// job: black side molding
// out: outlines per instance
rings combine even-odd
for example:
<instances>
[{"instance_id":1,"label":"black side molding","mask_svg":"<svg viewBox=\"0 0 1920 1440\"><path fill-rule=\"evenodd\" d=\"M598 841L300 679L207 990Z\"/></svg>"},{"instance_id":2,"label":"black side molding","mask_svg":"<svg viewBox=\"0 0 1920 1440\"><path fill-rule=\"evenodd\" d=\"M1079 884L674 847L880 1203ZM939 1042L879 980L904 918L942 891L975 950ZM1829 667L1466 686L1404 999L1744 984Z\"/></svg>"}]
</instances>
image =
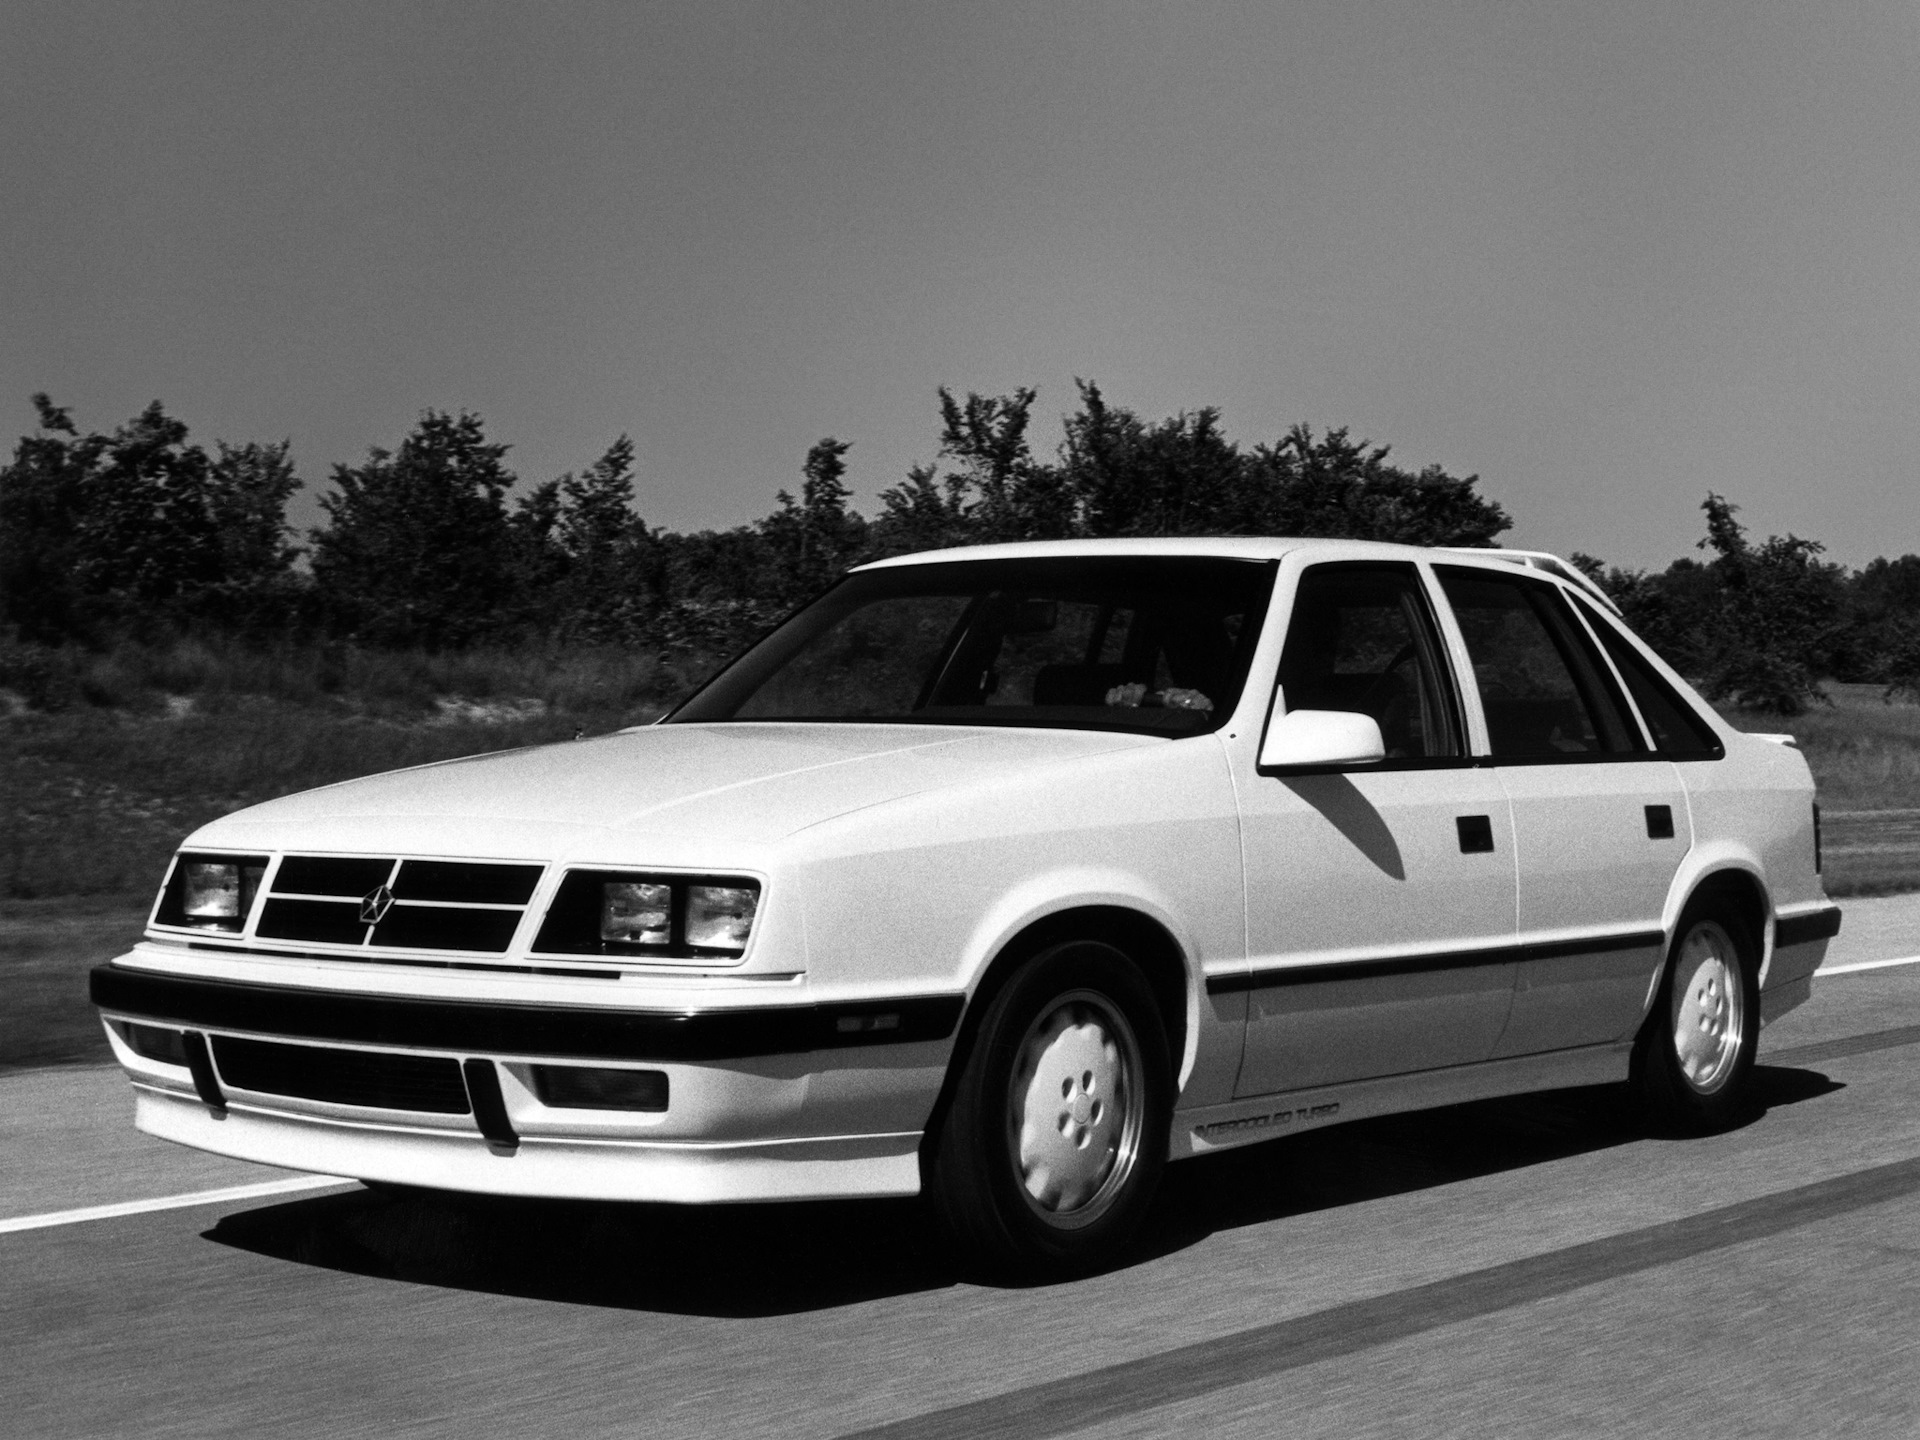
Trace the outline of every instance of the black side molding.
<instances>
[{"instance_id":1,"label":"black side molding","mask_svg":"<svg viewBox=\"0 0 1920 1440\"><path fill-rule=\"evenodd\" d=\"M1208 976L1208 994L1233 993L1291 986L1369 979L1455 969L1489 967L1583 955L1663 946L1667 937L1663 931L1653 930L1580 939L1493 947L1467 951L1436 952L1273 969L1258 972Z\"/></svg>"},{"instance_id":2,"label":"black side molding","mask_svg":"<svg viewBox=\"0 0 1920 1440\"><path fill-rule=\"evenodd\" d=\"M367 995L177 976L107 964L91 971L92 1003L117 1014L183 1026L336 1042L393 1045L467 1053L506 1053L577 1059L709 1061L944 1039L953 1034L965 1002L960 994L902 997L837 1004L807 1004L674 1012Z\"/></svg>"},{"instance_id":3,"label":"black side molding","mask_svg":"<svg viewBox=\"0 0 1920 1440\"><path fill-rule=\"evenodd\" d=\"M1776 948L1836 937L1841 931L1842 911L1839 906L1829 906L1821 910L1789 917L1775 917L1775 940Z\"/></svg>"}]
</instances>

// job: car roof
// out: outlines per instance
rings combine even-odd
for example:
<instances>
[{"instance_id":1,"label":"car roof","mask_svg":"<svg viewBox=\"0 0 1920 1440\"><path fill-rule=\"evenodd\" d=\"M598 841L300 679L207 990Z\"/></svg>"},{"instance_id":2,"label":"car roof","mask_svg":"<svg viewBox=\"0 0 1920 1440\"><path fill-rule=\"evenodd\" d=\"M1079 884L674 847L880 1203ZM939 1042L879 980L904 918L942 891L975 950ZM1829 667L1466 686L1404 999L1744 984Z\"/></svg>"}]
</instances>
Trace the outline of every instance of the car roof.
<instances>
[{"instance_id":1,"label":"car roof","mask_svg":"<svg viewBox=\"0 0 1920 1440\"><path fill-rule=\"evenodd\" d=\"M1479 559L1534 569L1576 585L1612 605L1602 591L1572 565L1548 552L1490 547L1426 547L1374 541L1306 537L1220 536L1216 537L1156 537L1022 541L915 552L878 560L855 568L861 570L911 565L982 560L1088 556L1150 556L1227 558L1259 562L1275 560L1298 551L1309 551L1315 559L1415 558Z\"/></svg>"},{"instance_id":2,"label":"car roof","mask_svg":"<svg viewBox=\"0 0 1920 1440\"><path fill-rule=\"evenodd\" d=\"M1221 537L1160 537L1023 541L916 552L871 562L857 569L872 569L902 565L980 560L1088 556L1146 556L1209 557L1269 562L1301 548L1327 552L1329 558L1364 558L1388 555L1405 556L1433 553L1423 548L1378 542L1284 537L1225 536Z\"/></svg>"}]
</instances>

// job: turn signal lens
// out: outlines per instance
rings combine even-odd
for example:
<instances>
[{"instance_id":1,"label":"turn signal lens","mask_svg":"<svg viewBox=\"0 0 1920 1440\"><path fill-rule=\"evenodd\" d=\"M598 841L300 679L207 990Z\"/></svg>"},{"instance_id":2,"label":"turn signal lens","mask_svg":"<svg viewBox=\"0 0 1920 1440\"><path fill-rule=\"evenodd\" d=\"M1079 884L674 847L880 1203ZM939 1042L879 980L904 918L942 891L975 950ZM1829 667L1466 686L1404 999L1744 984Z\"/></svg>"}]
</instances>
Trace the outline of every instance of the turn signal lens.
<instances>
[{"instance_id":1,"label":"turn signal lens","mask_svg":"<svg viewBox=\"0 0 1920 1440\"><path fill-rule=\"evenodd\" d=\"M188 1063L182 1031L123 1021L114 1021L114 1025L132 1050L145 1058L185 1068Z\"/></svg>"},{"instance_id":2,"label":"turn signal lens","mask_svg":"<svg viewBox=\"0 0 1920 1440\"><path fill-rule=\"evenodd\" d=\"M552 1107L659 1112L668 1110L669 1078L663 1071L544 1065L529 1066L534 1089L542 1104Z\"/></svg>"},{"instance_id":3,"label":"turn signal lens","mask_svg":"<svg viewBox=\"0 0 1920 1440\"><path fill-rule=\"evenodd\" d=\"M600 939L616 943L665 946L671 942L671 887L663 883L621 881L603 885L600 927Z\"/></svg>"},{"instance_id":4,"label":"turn signal lens","mask_svg":"<svg viewBox=\"0 0 1920 1440\"><path fill-rule=\"evenodd\" d=\"M758 895L757 888L696 885L689 887L686 923L686 941L694 947L737 950L744 948L756 914Z\"/></svg>"}]
</instances>

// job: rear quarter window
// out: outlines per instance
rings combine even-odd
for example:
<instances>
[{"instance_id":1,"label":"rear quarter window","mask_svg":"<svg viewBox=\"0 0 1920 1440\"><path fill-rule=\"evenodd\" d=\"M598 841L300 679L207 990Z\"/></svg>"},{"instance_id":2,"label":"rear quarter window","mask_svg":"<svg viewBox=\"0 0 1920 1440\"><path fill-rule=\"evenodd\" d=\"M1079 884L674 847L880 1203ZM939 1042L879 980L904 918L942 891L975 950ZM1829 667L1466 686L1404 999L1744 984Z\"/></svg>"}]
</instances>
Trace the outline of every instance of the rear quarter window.
<instances>
[{"instance_id":1,"label":"rear quarter window","mask_svg":"<svg viewBox=\"0 0 1920 1440\"><path fill-rule=\"evenodd\" d=\"M1619 629L1585 601L1575 597L1577 605L1624 681L1661 755L1677 760L1718 758L1724 754L1724 745L1702 716L1668 683Z\"/></svg>"}]
</instances>

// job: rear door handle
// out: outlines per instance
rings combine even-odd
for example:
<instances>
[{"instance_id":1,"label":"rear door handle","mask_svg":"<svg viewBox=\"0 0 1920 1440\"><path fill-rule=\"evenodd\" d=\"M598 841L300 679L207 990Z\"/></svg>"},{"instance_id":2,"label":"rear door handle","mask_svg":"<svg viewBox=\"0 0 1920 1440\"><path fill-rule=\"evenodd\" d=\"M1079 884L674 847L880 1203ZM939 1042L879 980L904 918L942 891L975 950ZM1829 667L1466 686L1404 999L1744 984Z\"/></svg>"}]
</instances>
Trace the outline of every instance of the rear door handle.
<instances>
[{"instance_id":1,"label":"rear door handle","mask_svg":"<svg viewBox=\"0 0 1920 1440\"><path fill-rule=\"evenodd\" d=\"M1493 853L1495 846L1490 817L1485 815L1465 815L1456 817L1456 825L1461 853Z\"/></svg>"},{"instance_id":2,"label":"rear door handle","mask_svg":"<svg viewBox=\"0 0 1920 1440\"><path fill-rule=\"evenodd\" d=\"M1653 840L1674 838L1675 832L1673 816L1670 805L1645 805L1645 815L1647 835Z\"/></svg>"}]
</instances>

